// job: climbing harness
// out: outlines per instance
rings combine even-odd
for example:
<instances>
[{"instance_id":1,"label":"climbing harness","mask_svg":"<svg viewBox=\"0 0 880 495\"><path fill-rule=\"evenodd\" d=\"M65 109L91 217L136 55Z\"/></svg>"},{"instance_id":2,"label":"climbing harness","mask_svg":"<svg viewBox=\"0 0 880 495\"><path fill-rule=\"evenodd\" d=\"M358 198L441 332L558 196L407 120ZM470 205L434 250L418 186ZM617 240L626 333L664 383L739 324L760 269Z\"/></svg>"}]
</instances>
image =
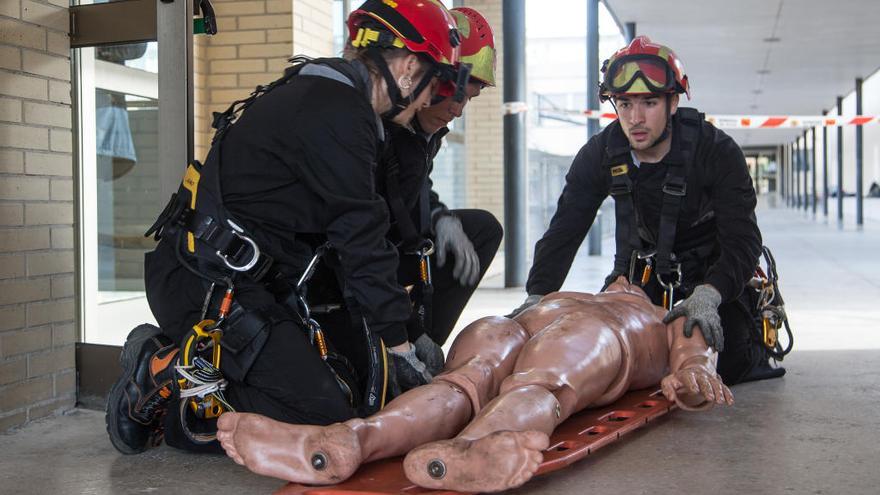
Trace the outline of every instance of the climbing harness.
<instances>
[{"instance_id":1,"label":"climbing harness","mask_svg":"<svg viewBox=\"0 0 880 495\"><path fill-rule=\"evenodd\" d=\"M246 98L235 102L224 112L214 114L213 126L216 130L209 155L204 165L196 160L189 164L179 188L144 236L175 243L174 253L180 265L206 282L206 294L201 310L201 319L181 340L181 359L177 367L181 422L185 434L199 445L215 440L214 434L194 431L189 425L201 426L198 421L215 419L232 408L224 395L228 380L242 381L267 341L269 331L279 322L293 320L305 331L311 343L332 372L351 405L367 416L384 406L387 370L383 343L364 326L370 368L362 401L353 369L344 357L333 352L324 332L306 301L306 286L321 260L332 248L328 242L319 247L295 286L275 266L274 258L263 250L243 226L225 207L220 186L221 142L242 113L260 97L288 82L308 63L325 64L348 78L359 91L366 93L365 83L350 64L336 59L309 59L297 56L281 78L265 86L259 86ZM276 297L277 304L258 310L247 310L234 301L235 283L238 276L262 284ZM224 289L216 315L208 315L215 302L215 290ZM221 356L224 350L229 353L221 373Z\"/></svg>"},{"instance_id":2,"label":"climbing harness","mask_svg":"<svg viewBox=\"0 0 880 495\"><path fill-rule=\"evenodd\" d=\"M778 276L776 262L769 248L764 245L762 252L766 268L762 268L759 263L756 269L754 277L749 282L749 287L758 293L756 309L761 319L762 342L773 359L780 361L792 350L794 342L793 333L790 326L788 317L784 307L784 302L778 284ZM779 338L779 332L783 327L785 330L787 343L783 346Z\"/></svg>"}]
</instances>

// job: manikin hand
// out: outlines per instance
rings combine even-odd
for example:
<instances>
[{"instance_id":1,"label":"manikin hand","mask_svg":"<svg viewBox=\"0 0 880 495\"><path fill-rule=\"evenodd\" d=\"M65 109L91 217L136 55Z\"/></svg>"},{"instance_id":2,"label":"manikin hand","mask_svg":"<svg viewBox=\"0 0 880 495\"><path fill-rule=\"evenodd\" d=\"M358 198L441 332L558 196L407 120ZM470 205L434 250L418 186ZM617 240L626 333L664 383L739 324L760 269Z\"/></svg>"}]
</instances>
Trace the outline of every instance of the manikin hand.
<instances>
[{"instance_id":1,"label":"manikin hand","mask_svg":"<svg viewBox=\"0 0 880 495\"><path fill-rule=\"evenodd\" d=\"M718 307L721 303L722 299L721 295L715 288L708 284L704 284L696 287L689 297L674 307L666 316L662 322L669 323L679 317L683 316L687 317L684 328L685 337L691 337L695 326L700 329L707 344L716 351L721 352L724 346L724 339L720 316L718 312Z\"/></svg>"},{"instance_id":2,"label":"manikin hand","mask_svg":"<svg viewBox=\"0 0 880 495\"><path fill-rule=\"evenodd\" d=\"M463 286L474 286L478 281L480 266L479 259L472 243L465 233L460 220L453 215L440 216L435 225L436 237L436 244L437 266L441 267L445 265L448 252L450 251L455 260L453 271L453 276Z\"/></svg>"},{"instance_id":3,"label":"manikin hand","mask_svg":"<svg viewBox=\"0 0 880 495\"><path fill-rule=\"evenodd\" d=\"M701 409L705 407L711 407L712 403L734 405L733 395L717 374L708 372L704 367L687 367L665 377L661 382L661 389L667 400L678 403L684 409Z\"/></svg>"}]
</instances>

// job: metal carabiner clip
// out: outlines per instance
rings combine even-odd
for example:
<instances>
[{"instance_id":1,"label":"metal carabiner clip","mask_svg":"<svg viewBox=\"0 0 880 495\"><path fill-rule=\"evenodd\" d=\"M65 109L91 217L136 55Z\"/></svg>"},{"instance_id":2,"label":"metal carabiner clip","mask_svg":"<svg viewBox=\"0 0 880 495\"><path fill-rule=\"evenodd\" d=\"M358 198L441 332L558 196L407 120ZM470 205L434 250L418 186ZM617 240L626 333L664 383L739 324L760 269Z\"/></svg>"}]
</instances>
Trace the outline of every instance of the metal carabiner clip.
<instances>
[{"instance_id":1,"label":"metal carabiner clip","mask_svg":"<svg viewBox=\"0 0 880 495\"><path fill-rule=\"evenodd\" d=\"M680 287L682 280L681 264L679 263L675 265L675 279L670 282L665 282L659 272L655 274L658 282L665 290L663 296L663 307L671 311L674 301L674 292L676 288Z\"/></svg>"},{"instance_id":2,"label":"metal carabiner clip","mask_svg":"<svg viewBox=\"0 0 880 495\"><path fill-rule=\"evenodd\" d=\"M246 242L251 248L253 252L253 257L248 263L241 265L235 265L230 262L227 256L219 250L216 251L216 255L220 258L227 267L232 270L238 272L246 272L253 268L259 260L260 254L260 250L256 243L249 237L244 235L244 230L239 226L230 220L227 220L233 230L233 234L240 239Z\"/></svg>"}]
</instances>

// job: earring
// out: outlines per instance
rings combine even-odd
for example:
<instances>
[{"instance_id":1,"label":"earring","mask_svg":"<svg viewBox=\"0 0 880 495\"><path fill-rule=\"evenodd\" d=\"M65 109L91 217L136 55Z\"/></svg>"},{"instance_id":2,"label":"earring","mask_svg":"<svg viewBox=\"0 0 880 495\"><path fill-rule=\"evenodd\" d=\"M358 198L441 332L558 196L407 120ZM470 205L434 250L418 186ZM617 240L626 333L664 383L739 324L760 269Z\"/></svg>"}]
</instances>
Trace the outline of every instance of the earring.
<instances>
[{"instance_id":1,"label":"earring","mask_svg":"<svg viewBox=\"0 0 880 495\"><path fill-rule=\"evenodd\" d=\"M408 75L404 75L399 78L398 82L398 86L403 90L407 90L411 88L413 83L412 78Z\"/></svg>"}]
</instances>

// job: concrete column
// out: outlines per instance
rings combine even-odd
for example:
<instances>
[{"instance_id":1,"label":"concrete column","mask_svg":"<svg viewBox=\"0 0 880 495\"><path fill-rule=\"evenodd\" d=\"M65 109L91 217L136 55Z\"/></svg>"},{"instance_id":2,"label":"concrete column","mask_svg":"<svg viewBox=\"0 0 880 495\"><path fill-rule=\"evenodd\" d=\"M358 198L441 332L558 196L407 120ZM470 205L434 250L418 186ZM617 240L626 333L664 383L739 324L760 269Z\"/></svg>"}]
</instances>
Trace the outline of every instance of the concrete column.
<instances>
[{"instance_id":1,"label":"concrete column","mask_svg":"<svg viewBox=\"0 0 880 495\"><path fill-rule=\"evenodd\" d=\"M624 35L626 43L630 43L637 35L636 24L635 22L629 22L625 24L625 30Z\"/></svg>"},{"instance_id":2,"label":"concrete column","mask_svg":"<svg viewBox=\"0 0 880 495\"><path fill-rule=\"evenodd\" d=\"M855 129L856 135L855 149L856 159L856 224L861 227L864 224L863 183L863 160L864 156L863 147L863 126L859 125ZM863 99L862 88L863 80L860 78L856 78L856 114L861 115L863 111Z\"/></svg>"},{"instance_id":3,"label":"concrete column","mask_svg":"<svg viewBox=\"0 0 880 495\"><path fill-rule=\"evenodd\" d=\"M527 273L526 268L526 214L527 198L526 193L527 169L526 128L525 113L520 111L506 113L504 117L504 169L505 287L517 287L525 285ZM503 3L503 26L504 68L503 89L505 106L509 108L526 101L525 52L525 0L510 0Z\"/></svg>"},{"instance_id":4,"label":"concrete column","mask_svg":"<svg viewBox=\"0 0 880 495\"><path fill-rule=\"evenodd\" d=\"M814 216L817 214L817 204L818 200L817 187L817 148L817 130L814 126L811 131L812 146L811 153L811 166L812 170L811 177L812 181L811 190L811 200L812 212Z\"/></svg>"},{"instance_id":5,"label":"concrete column","mask_svg":"<svg viewBox=\"0 0 880 495\"><path fill-rule=\"evenodd\" d=\"M599 0L587 0L586 73L587 88L586 89L588 108L592 110L599 109L600 104L597 89L599 82L599 24L598 20L599 10ZM588 233L588 255L602 255L602 220L601 209ZM587 140L599 132L599 121L595 119L587 119Z\"/></svg>"},{"instance_id":6,"label":"concrete column","mask_svg":"<svg viewBox=\"0 0 880 495\"><path fill-rule=\"evenodd\" d=\"M802 205L801 184L800 176L803 165L800 152L800 138L796 138L793 144L793 150L794 174L793 179L796 198L795 199L794 205L796 209L800 209Z\"/></svg>"},{"instance_id":7,"label":"concrete column","mask_svg":"<svg viewBox=\"0 0 880 495\"><path fill-rule=\"evenodd\" d=\"M827 126L823 126L822 130L823 134L823 146L822 150L823 160L823 190L822 194L823 204L823 216L827 219L829 213L828 208L828 196L829 192L828 185L828 131ZM827 110L822 115L827 115Z\"/></svg>"},{"instance_id":8,"label":"concrete column","mask_svg":"<svg viewBox=\"0 0 880 495\"><path fill-rule=\"evenodd\" d=\"M843 221L843 127L838 125L837 130L837 199L838 221L842 223ZM843 97L838 95L837 100L837 116L842 116Z\"/></svg>"},{"instance_id":9,"label":"concrete column","mask_svg":"<svg viewBox=\"0 0 880 495\"><path fill-rule=\"evenodd\" d=\"M802 179L803 195L803 207L804 211L807 211L809 207L809 199L808 176L811 164L810 164L807 152L807 131L804 131L802 137L802 145L800 149L803 167Z\"/></svg>"}]
</instances>

